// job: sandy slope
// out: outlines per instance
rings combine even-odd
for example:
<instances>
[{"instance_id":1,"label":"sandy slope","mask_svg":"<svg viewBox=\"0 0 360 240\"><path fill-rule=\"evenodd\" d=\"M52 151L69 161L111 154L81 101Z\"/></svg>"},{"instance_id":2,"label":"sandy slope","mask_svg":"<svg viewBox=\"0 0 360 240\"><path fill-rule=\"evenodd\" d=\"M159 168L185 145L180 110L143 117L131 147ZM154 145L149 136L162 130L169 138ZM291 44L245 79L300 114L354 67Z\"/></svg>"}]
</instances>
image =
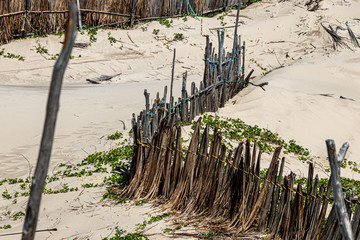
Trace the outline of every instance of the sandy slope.
<instances>
[{"instance_id":1,"label":"sandy slope","mask_svg":"<svg viewBox=\"0 0 360 240\"><path fill-rule=\"evenodd\" d=\"M348 160L358 162L360 154L360 96L359 50L334 49L328 36L319 23L345 26L347 20L356 35L360 35L360 22L353 18L359 18L360 1L333 1L325 0L318 11L308 12L301 1L281 2L273 1L259 2L242 11L239 31L246 43L248 71L255 68L254 82L269 82L266 91L250 86L219 111L220 115L240 118L249 124L255 124L279 133L286 140L294 139L300 144L308 148L316 158L319 173L325 176L319 168L327 167L324 139L334 138L338 146L345 141L350 141ZM216 28L222 27L219 17L203 18L203 24L190 17L186 20L173 18L170 29L156 22L141 24L133 30L99 30L96 42L84 48L75 48L64 82L51 166L51 171L60 162L78 162L90 153L111 148L115 145L105 137L119 129L125 133L129 132L131 114L139 112L144 106L143 89L147 87L153 98L157 90L162 94L164 85L168 84L171 71L172 49L177 48L175 93L179 93L181 74L187 70L191 81L200 82L203 71L203 56L205 40L201 33L210 35L211 40L216 43ZM54 60L49 59L60 51L62 38L50 36L46 38L20 40L1 46L7 52L23 55L26 59L23 63L14 59L0 58L0 140L1 178L29 176L28 158L32 170L35 164L41 135L48 86ZM118 226L133 232L136 223L140 223L147 218L148 206L132 207L128 204L115 206L108 202L99 202L105 190L97 188L80 192L44 196L39 228L58 227L58 233L40 233L37 239L97 239L107 236L112 230L105 228ZM25 209L26 197L19 197L17 204L11 204L11 200L1 199L0 204L0 226L9 223L14 227L9 230L0 230L0 234L19 231L23 222L10 220L5 214L8 210L14 212ZM299 175L306 175L306 166L290 156L287 167ZM101 85L91 85L86 82L86 78L96 78L102 75L117 75L112 80ZM233 26L235 21L235 10L224 15L225 26ZM154 239L158 239L166 225L159 225L150 231ZM90 37L86 34L78 34L77 43L88 45ZM226 28L226 46L231 47L233 28ZM35 52L39 42L50 53L42 55ZM183 33L184 41L171 41L176 33ZM78 179L70 184L78 185L91 179ZM352 171L344 170L346 176L359 178ZM107 39L109 34L119 41L113 44ZM11 191L11 185L0 186L1 192L6 188ZM342 36L347 37L347 32L338 30ZM157 36L152 33L155 28L160 30ZM120 120L124 120L126 127L125 131ZM262 78L269 69L273 71ZM99 175L96 180L101 180L103 176ZM340 96L355 100L341 99Z\"/></svg>"}]
</instances>

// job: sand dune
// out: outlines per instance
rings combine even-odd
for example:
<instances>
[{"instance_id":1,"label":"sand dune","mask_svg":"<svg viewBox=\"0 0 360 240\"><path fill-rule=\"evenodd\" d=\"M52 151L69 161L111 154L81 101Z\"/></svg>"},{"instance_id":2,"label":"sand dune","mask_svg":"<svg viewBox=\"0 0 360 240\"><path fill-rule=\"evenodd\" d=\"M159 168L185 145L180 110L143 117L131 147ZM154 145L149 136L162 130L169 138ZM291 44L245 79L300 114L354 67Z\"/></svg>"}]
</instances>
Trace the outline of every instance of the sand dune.
<instances>
[{"instance_id":1,"label":"sand dune","mask_svg":"<svg viewBox=\"0 0 360 240\"><path fill-rule=\"evenodd\" d=\"M237 117L249 124L255 124L279 133L286 140L294 139L301 145L309 149L314 156L319 167L327 167L325 139L334 138L338 147L347 140L351 145L346 159L360 163L360 89L359 50L347 43L353 50L341 48L334 50L330 37L320 25L343 26L348 22L356 36L360 36L360 23L359 19L360 1L322 1L319 10L312 12L307 11L303 1L278 2L273 0L254 4L242 11L239 32L246 43L247 72L255 69L253 83L269 82L264 91L251 85L216 113L226 117ZM171 72L172 50L177 49L175 93L180 93L181 73L188 71L189 79L198 83L202 80L205 39L202 35L208 34L213 42L217 40L216 29L226 26L226 47L231 47L235 18L235 10L210 18L202 18L202 23L189 16L187 22L181 18L172 20L171 27L167 28L157 22L143 23L130 30L99 30L94 43L90 43L88 33L78 34L77 41L79 47L75 48L65 78L50 170L55 169L60 162L77 163L89 154L114 147L114 142L105 139L108 135L120 129L124 134L129 133L131 114L144 108L143 88L147 88L153 98L158 90L162 96L163 87L169 83ZM0 57L0 168L1 178L29 176L29 163L32 170L35 166L43 123L45 106L52 68L54 61L50 59L60 51L62 38L53 35L45 38L33 38L15 41L0 47L6 52L21 54L26 60L22 61ZM136 223L140 223L148 217L150 206L117 205L100 201L105 188L94 189L58 195L45 195L40 216L39 228L58 228L59 232L37 234L38 239L99 239L111 233L111 228L117 226L133 232ZM10 223L14 228L0 231L0 233L21 231L22 220L14 221L4 215L7 211L24 211L27 197L20 197L16 205L5 199L0 200L0 226ZM299 175L306 175L306 165L290 157L288 167ZM116 75L112 80L99 85L89 84L85 79L95 79L103 75ZM149 232L158 240L166 224L157 227ZM40 45L48 49L48 54L40 54L35 51ZM185 40L173 41L175 32L183 34ZM350 177L359 178L355 173L345 169L343 173ZM0 187L1 191L13 188L6 184ZM78 179L70 184L80 185L83 180ZM340 35L347 38L347 32L339 30ZM110 44L109 35L118 40ZM104 176L98 175L96 181L100 181ZM152 33L159 28L158 36ZM120 120L125 121L125 131ZM224 21L218 18L224 14Z\"/></svg>"}]
</instances>

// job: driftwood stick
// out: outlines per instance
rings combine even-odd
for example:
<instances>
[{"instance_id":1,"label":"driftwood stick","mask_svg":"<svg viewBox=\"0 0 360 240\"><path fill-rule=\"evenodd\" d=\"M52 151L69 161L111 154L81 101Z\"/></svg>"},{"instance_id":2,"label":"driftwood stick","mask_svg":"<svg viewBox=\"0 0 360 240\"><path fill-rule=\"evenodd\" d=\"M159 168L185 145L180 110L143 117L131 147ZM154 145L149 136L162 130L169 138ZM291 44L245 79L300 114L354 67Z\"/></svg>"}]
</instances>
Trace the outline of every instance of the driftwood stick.
<instances>
[{"instance_id":1,"label":"driftwood stick","mask_svg":"<svg viewBox=\"0 0 360 240\"><path fill-rule=\"evenodd\" d=\"M45 121L37 164L34 176L32 180L32 185L24 222L23 229L22 240L30 240L34 239L37 223L43 190L46 177L49 165L53 142L54 138L57 115L59 108L59 102L63 78L72 51L76 36L77 18L77 6L72 2L69 6L70 15L68 26L67 24L65 39L63 48L59 57L55 64L52 77L48 98Z\"/></svg>"},{"instance_id":2,"label":"driftwood stick","mask_svg":"<svg viewBox=\"0 0 360 240\"><path fill-rule=\"evenodd\" d=\"M352 231L352 229L346 207L344 199L344 195L340 177L341 164L344 158L349 147L349 145L347 142L343 144L339 151L339 152L336 156L336 149L334 140L326 140L326 143L328 154L331 170L331 180L333 189L334 199L335 199L334 203L338 219L338 221L342 235L345 240L353 240L354 238Z\"/></svg>"}]
</instances>

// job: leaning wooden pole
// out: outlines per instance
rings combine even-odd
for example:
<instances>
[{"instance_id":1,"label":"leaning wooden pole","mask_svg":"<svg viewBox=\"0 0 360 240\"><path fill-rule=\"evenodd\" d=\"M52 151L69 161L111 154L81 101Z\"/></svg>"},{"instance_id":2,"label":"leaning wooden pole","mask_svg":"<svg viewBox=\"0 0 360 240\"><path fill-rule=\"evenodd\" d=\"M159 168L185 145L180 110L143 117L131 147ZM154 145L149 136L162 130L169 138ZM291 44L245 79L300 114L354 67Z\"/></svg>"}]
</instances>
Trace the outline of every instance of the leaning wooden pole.
<instances>
[{"instance_id":1,"label":"leaning wooden pole","mask_svg":"<svg viewBox=\"0 0 360 240\"><path fill-rule=\"evenodd\" d=\"M351 225L347 211L345 203L343 190L340 176L341 164L344 159L349 146L347 142L343 144L339 151L339 152L336 156L336 149L334 140L326 140L326 144L327 148L330 165L331 171L331 181L333 189L334 201L335 208L338 219L338 221L342 235L344 240L353 240L354 238Z\"/></svg>"},{"instance_id":2,"label":"leaning wooden pole","mask_svg":"<svg viewBox=\"0 0 360 240\"><path fill-rule=\"evenodd\" d=\"M25 221L23 227L22 240L30 240L34 239L37 223L42 195L45 181L47 174L52 148L54 137L57 115L59 108L59 101L63 78L68 63L70 58L76 35L77 19L77 6L72 2L69 6L69 22L67 26L64 44L60 55L54 66L52 78L48 98L45 121L43 132L38 159L34 176L32 180L32 185L29 199L26 212Z\"/></svg>"}]
</instances>

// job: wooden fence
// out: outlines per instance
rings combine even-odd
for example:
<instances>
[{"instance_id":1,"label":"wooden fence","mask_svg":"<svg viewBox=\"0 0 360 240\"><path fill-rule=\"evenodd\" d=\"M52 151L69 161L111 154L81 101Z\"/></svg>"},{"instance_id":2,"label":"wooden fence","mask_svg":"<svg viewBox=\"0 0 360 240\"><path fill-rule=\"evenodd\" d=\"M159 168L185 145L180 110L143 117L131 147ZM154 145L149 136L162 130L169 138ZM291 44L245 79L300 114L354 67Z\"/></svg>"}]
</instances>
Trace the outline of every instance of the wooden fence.
<instances>
[{"instance_id":1,"label":"wooden fence","mask_svg":"<svg viewBox=\"0 0 360 240\"><path fill-rule=\"evenodd\" d=\"M150 109L149 94L145 89L146 108L137 117L133 114L132 125L134 137L134 152L130 172L130 184L120 192L120 197L138 199L143 198L160 200L164 209L176 212L185 219L204 219L211 227L230 234L245 233L251 231L268 232L271 239L342 239L335 208L331 208L330 213L326 218L327 211L331 200L331 183L319 185L318 175L314 178L314 164L309 165L307 184L303 187L300 182L294 189L296 179L294 173L284 176L285 157L280 160L281 147L275 150L266 176L260 176L261 157L262 153L255 142L241 142L234 151L226 149L222 142L221 132L215 127L211 137L208 125L201 131L201 117L197 123L188 147L184 150L180 123L190 122L198 115L204 112L214 112L232 97L248 85L252 71L245 78L245 43L242 44L235 30L233 50L226 54L223 48L224 32L218 30L219 49L216 54L208 37L204 57L205 66L204 77L199 89L192 82L190 97L186 91L187 74L184 74L181 96L175 103L172 91L173 77L170 89L170 98L167 103L167 85L161 100L158 92ZM354 235L357 240L360 236L360 201L347 193L345 200ZM261 87L268 83L263 83L255 86Z\"/></svg>"},{"instance_id":2,"label":"wooden fence","mask_svg":"<svg viewBox=\"0 0 360 240\"><path fill-rule=\"evenodd\" d=\"M101 1L97 0L79 0L81 16L81 20L85 26L121 26L125 24L131 24L135 21L139 21L168 16L178 16L184 14L196 14L201 15L233 7L238 4L238 0L120 0L105 0ZM24 0L0 0L0 44L5 43L17 36L26 36L27 34L35 31L40 34L49 33L63 30L67 20L67 16L68 12L67 7L72 0L44 0L40 1Z\"/></svg>"},{"instance_id":3,"label":"wooden fence","mask_svg":"<svg viewBox=\"0 0 360 240\"><path fill-rule=\"evenodd\" d=\"M176 124L190 122L197 116L205 112L216 112L219 107L223 107L227 101L248 85L252 70L245 79L244 58L245 60L245 42L240 46L240 38L236 37L234 43L234 47L232 52L225 53L223 48L224 38L224 31L218 29L219 45L219 49L217 54L214 49L207 35L207 41L204 59L205 64L204 77L198 89L193 81L191 84L191 95L187 91L187 73L184 73L182 84L181 96L175 102L173 94L173 84L174 76L172 76L170 90L170 95L167 103L167 95L168 89L165 85L163 97L161 99L158 91L154 102L151 107L149 101L150 95L145 88L144 95L145 95L146 107L137 117L133 119L133 123L136 122L142 128L141 141L149 141L157 130L160 123L163 118L168 119L169 123L178 122ZM173 70L175 62L175 50L174 52Z\"/></svg>"},{"instance_id":4,"label":"wooden fence","mask_svg":"<svg viewBox=\"0 0 360 240\"><path fill-rule=\"evenodd\" d=\"M309 165L308 177L305 189L300 182L294 189L295 173L284 176L283 172L286 158L279 159L281 148L275 150L269 167L266 176L260 176L261 157L262 153L257 147L257 143L241 143L234 151L227 151L221 140L221 132L215 127L209 147L209 126L201 132L201 119L199 119L187 150L183 150L182 142L181 127L171 124L165 118L161 121L159 129L154 135L150 143L141 142L138 137L135 145L131 183L121 192L121 197L135 198L159 199L166 210L178 212L185 219L205 219L210 226L232 234L244 233L251 231L268 232L271 239L342 239L341 234L334 206L326 219L326 213L329 206L331 187L331 183L319 185L318 177L313 178L314 172L313 164ZM360 238L360 208L359 201L347 194L346 203L355 239ZM139 133L138 124L134 124L134 130ZM353 202L357 204L353 213Z\"/></svg>"}]
</instances>

